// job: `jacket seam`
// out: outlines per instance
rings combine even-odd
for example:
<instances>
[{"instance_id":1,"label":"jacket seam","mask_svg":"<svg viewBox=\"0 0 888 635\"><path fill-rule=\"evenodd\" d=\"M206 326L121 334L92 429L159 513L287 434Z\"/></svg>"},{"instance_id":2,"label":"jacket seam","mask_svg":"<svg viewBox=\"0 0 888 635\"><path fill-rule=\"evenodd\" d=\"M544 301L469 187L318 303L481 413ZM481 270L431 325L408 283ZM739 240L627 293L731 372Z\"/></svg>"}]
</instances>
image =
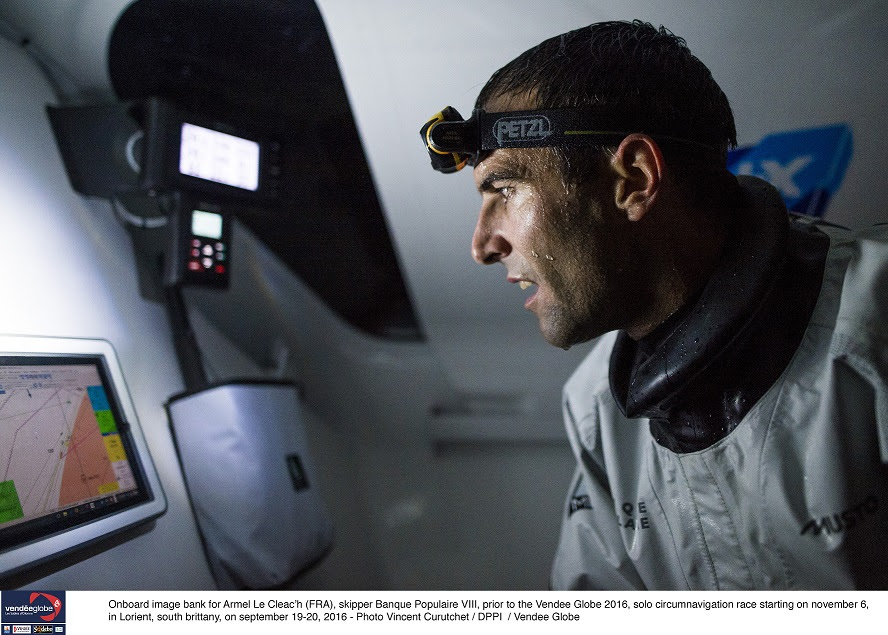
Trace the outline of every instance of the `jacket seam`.
<instances>
[{"instance_id":1,"label":"jacket seam","mask_svg":"<svg viewBox=\"0 0 888 635\"><path fill-rule=\"evenodd\" d=\"M705 562L712 578L715 590L721 590L716 569L715 568L711 552L702 527L702 521L693 488L691 487L682 458L678 457L677 463L684 479L685 485L689 493L689 498L693 508L693 516L695 523L695 530L698 536L698 541L701 545Z\"/></svg>"},{"instance_id":2,"label":"jacket seam","mask_svg":"<svg viewBox=\"0 0 888 635\"><path fill-rule=\"evenodd\" d=\"M732 533L743 561L744 568L746 569L746 577L751 588L755 586L752 574L752 568L747 560L746 554L739 538L740 534L737 529L737 525L726 502L720 486L708 462L704 456L703 464L706 469L718 495L719 500L728 519Z\"/></svg>"},{"instance_id":3,"label":"jacket seam","mask_svg":"<svg viewBox=\"0 0 888 635\"><path fill-rule=\"evenodd\" d=\"M645 463L647 478L650 489L658 505L663 518L679 563L679 568L685 581L686 589L692 589L691 584L680 557L680 548L676 542L676 538L667 514L658 491L654 484L651 472L652 470L650 457L650 453L646 453L646 458Z\"/></svg>"}]
</instances>

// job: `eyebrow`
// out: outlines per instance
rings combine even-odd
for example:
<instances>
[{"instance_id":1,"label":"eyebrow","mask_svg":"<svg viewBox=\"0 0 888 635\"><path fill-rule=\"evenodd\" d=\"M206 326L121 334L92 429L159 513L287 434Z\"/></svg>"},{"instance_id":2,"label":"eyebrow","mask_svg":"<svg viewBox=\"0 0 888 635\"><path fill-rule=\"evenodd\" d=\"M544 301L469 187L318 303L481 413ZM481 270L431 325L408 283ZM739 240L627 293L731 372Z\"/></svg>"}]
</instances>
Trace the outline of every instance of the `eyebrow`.
<instances>
[{"instance_id":1,"label":"eyebrow","mask_svg":"<svg viewBox=\"0 0 888 635\"><path fill-rule=\"evenodd\" d=\"M477 187L478 191L482 193L495 191L496 188L492 188L492 183L501 180L515 180L521 178L517 171L505 167L504 169L494 170L485 177Z\"/></svg>"}]
</instances>

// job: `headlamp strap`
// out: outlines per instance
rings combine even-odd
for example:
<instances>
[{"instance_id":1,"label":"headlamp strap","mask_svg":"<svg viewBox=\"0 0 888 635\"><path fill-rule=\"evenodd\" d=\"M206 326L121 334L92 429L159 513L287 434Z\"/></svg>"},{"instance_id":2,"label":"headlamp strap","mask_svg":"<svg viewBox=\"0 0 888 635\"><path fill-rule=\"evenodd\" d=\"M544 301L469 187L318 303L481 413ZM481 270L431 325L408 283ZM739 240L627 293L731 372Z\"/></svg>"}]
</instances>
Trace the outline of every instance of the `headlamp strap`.
<instances>
[{"instance_id":1,"label":"headlamp strap","mask_svg":"<svg viewBox=\"0 0 888 635\"><path fill-rule=\"evenodd\" d=\"M625 112L617 116L600 108L588 107L533 110L490 113L476 108L470 120L439 120L430 132L428 142L440 151L475 153L502 148L519 148L616 144L633 132L643 132L661 141L669 141L696 146L701 150L712 152L717 150L710 145L682 137L645 129L644 125L628 126L626 122L635 120Z\"/></svg>"}]
</instances>

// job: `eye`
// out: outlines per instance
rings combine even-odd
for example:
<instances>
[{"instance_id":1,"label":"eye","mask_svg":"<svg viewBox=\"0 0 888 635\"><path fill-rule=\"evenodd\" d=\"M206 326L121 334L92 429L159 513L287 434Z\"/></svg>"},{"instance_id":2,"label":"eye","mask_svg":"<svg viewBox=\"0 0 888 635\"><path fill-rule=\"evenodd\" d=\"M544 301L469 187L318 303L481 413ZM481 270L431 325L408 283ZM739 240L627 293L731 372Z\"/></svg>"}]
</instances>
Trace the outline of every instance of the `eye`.
<instances>
[{"instance_id":1,"label":"eye","mask_svg":"<svg viewBox=\"0 0 888 635\"><path fill-rule=\"evenodd\" d=\"M515 192L516 184L512 179L496 179L489 182L487 189L488 191L505 199L507 199Z\"/></svg>"},{"instance_id":2,"label":"eye","mask_svg":"<svg viewBox=\"0 0 888 635\"><path fill-rule=\"evenodd\" d=\"M515 190L514 186L510 185L503 185L495 188L496 193L500 195L504 200L508 200L511 197Z\"/></svg>"},{"instance_id":3,"label":"eye","mask_svg":"<svg viewBox=\"0 0 888 635\"><path fill-rule=\"evenodd\" d=\"M505 174L496 171L489 174L479 183L478 188L479 192L484 196L491 196L501 201L508 201L514 194L521 181L511 174Z\"/></svg>"}]
</instances>

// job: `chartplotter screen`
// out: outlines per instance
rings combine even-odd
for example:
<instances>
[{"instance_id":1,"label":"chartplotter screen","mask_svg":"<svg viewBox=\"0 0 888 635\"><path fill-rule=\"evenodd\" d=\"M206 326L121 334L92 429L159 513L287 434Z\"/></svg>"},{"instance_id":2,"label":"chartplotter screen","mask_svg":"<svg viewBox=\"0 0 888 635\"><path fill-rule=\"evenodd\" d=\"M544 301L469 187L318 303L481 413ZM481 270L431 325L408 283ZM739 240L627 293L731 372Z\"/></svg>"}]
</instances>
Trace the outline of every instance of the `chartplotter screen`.
<instances>
[{"instance_id":1,"label":"chartplotter screen","mask_svg":"<svg viewBox=\"0 0 888 635\"><path fill-rule=\"evenodd\" d=\"M179 165L179 170L182 174L252 191L258 190L260 174L260 146L257 142L199 126L187 122L182 124Z\"/></svg>"},{"instance_id":2,"label":"chartplotter screen","mask_svg":"<svg viewBox=\"0 0 888 635\"><path fill-rule=\"evenodd\" d=\"M0 555L17 569L64 552L162 512L166 505L134 420L129 403L124 409L121 393L111 375L120 374L118 363L106 353L29 353L27 347L15 353L0 350ZM72 340L88 349L89 340Z\"/></svg>"}]
</instances>

